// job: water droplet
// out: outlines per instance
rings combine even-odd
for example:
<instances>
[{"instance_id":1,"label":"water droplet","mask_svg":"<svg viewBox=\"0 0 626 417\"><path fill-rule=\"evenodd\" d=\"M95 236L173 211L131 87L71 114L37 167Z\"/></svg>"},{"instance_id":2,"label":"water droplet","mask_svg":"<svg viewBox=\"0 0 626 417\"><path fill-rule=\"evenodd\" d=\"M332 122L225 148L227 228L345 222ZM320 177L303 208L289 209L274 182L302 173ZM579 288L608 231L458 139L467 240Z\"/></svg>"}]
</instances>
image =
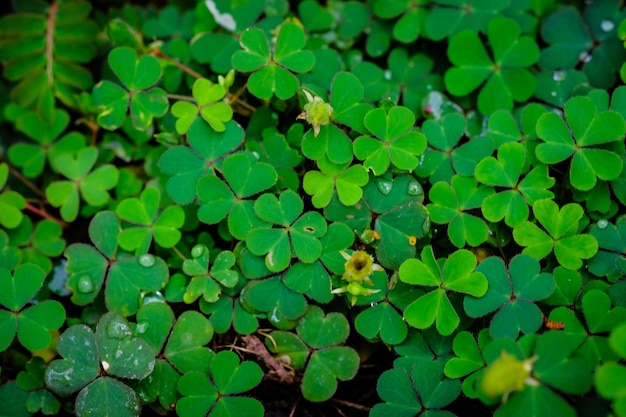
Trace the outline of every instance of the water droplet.
<instances>
[{"instance_id":1,"label":"water droplet","mask_svg":"<svg viewBox=\"0 0 626 417\"><path fill-rule=\"evenodd\" d=\"M165 302L165 298L161 292L157 291L156 292L150 293L142 293L140 297L140 303L142 306L148 304L156 302L163 303Z\"/></svg>"},{"instance_id":2,"label":"water droplet","mask_svg":"<svg viewBox=\"0 0 626 417\"><path fill-rule=\"evenodd\" d=\"M553 97L556 97L557 96L557 92L556 91L552 91L551 93L550 91L550 95Z\"/></svg>"},{"instance_id":3,"label":"water droplet","mask_svg":"<svg viewBox=\"0 0 626 417\"><path fill-rule=\"evenodd\" d=\"M580 54L579 59L581 62L586 63L590 62L592 58L592 55L585 51Z\"/></svg>"},{"instance_id":4,"label":"water droplet","mask_svg":"<svg viewBox=\"0 0 626 417\"><path fill-rule=\"evenodd\" d=\"M407 191L409 195L417 196L423 194L423 189L421 185L418 181L412 179L409 183Z\"/></svg>"},{"instance_id":5,"label":"water droplet","mask_svg":"<svg viewBox=\"0 0 626 417\"><path fill-rule=\"evenodd\" d=\"M206 246L200 244L195 246L194 246L191 252L192 257L196 258L202 256L205 251Z\"/></svg>"},{"instance_id":6,"label":"water droplet","mask_svg":"<svg viewBox=\"0 0 626 417\"><path fill-rule=\"evenodd\" d=\"M149 322L147 321L141 321L137 323L136 329L137 333L145 333L149 326Z\"/></svg>"},{"instance_id":7,"label":"water droplet","mask_svg":"<svg viewBox=\"0 0 626 417\"><path fill-rule=\"evenodd\" d=\"M138 261L142 266L147 267L151 267L156 263L156 259L154 255L150 254L142 254L138 259Z\"/></svg>"},{"instance_id":8,"label":"water droplet","mask_svg":"<svg viewBox=\"0 0 626 417\"><path fill-rule=\"evenodd\" d=\"M77 289L79 293L85 294L93 292L95 289L95 285L90 275L85 274L85 275L80 276L77 283Z\"/></svg>"},{"instance_id":9,"label":"water droplet","mask_svg":"<svg viewBox=\"0 0 626 417\"><path fill-rule=\"evenodd\" d=\"M108 324L107 329L107 334L111 337L117 339L125 339L131 336L131 330L129 326L125 323L117 321L113 321Z\"/></svg>"},{"instance_id":10,"label":"water droplet","mask_svg":"<svg viewBox=\"0 0 626 417\"><path fill-rule=\"evenodd\" d=\"M600 26L602 31L607 32L609 32L615 28L615 24L613 21L609 20L602 20Z\"/></svg>"},{"instance_id":11,"label":"water droplet","mask_svg":"<svg viewBox=\"0 0 626 417\"><path fill-rule=\"evenodd\" d=\"M123 354L123 351L119 349L117 351L116 349L115 357L116 359L120 358Z\"/></svg>"},{"instance_id":12,"label":"water droplet","mask_svg":"<svg viewBox=\"0 0 626 417\"><path fill-rule=\"evenodd\" d=\"M608 225L608 221L605 219L600 219L602 220L598 220L597 224L598 228L603 229L605 229Z\"/></svg>"},{"instance_id":13,"label":"water droplet","mask_svg":"<svg viewBox=\"0 0 626 417\"><path fill-rule=\"evenodd\" d=\"M384 74L384 78L387 80L391 80L392 78L392 72L389 70L385 70L383 74Z\"/></svg>"},{"instance_id":14,"label":"water droplet","mask_svg":"<svg viewBox=\"0 0 626 417\"><path fill-rule=\"evenodd\" d=\"M379 179L381 180L377 180L376 184L380 192L384 194L384 195L388 195L391 192L393 185L391 181L387 180Z\"/></svg>"},{"instance_id":15,"label":"water droplet","mask_svg":"<svg viewBox=\"0 0 626 417\"><path fill-rule=\"evenodd\" d=\"M552 77L554 81L559 82L563 81L566 77L567 75L566 71L562 70L556 70L558 71L554 71Z\"/></svg>"}]
</instances>

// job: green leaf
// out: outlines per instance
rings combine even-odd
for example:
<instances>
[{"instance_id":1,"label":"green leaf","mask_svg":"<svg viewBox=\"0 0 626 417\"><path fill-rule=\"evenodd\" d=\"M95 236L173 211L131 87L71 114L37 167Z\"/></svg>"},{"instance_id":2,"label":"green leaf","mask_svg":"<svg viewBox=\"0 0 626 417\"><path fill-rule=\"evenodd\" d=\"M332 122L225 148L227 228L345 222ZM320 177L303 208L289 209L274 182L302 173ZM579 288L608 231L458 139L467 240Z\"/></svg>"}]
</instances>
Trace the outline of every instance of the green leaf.
<instances>
[{"instance_id":1,"label":"green leaf","mask_svg":"<svg viewBox=\"0 0 626 417\"><path fill-rule=\"evenodd\" d=\"M571 202L560 209L554 201L546 199L535 201L533 208L534 215L541 225L546 229L547 233L534 224L528 221L513 230L513 237L518 244L525 247L523 253L528 254L540 260L547 256L553 251L559 263L564 267L572 270L579 269L582 264L581 259L588 259L595 255L598 250L598 243L591 235L583 234L577 234L578 224L583 215L583 209L577 204Z\"/></svg>"},{"instance_id":2,"label":"green leaf","mask_svg":"<svg viewBox=\"0 0 626 417\"><path fill-rule=\"evenodd\" d=\"M308 362L302 381L302 394L308 400L314 402L321 402L330 399L335 393L337 389L337 379L344 381L351 380L357 373L359 366L359 357L357 353L353 348L345 346L322 349L314 352Z\"/></svg>"},{"instance_id":3,"label":"green leaf","mask_svg":"<svg viewBox=\"0 0 626 417\"><path fill-rule=\"evenodd\" d=\"M485 83L478 96L478 109L487 116L499 109L512 110L514 101L523 102L529 99L535 88L535 78L526 68L539 60L539 49L533 38L522 36L518 23L508 18L494 18L488 23L487 36L493 52L493 60L488 54L482 42L476 33L470 30L459 32L450 39L447 55L454 66L445 72L445 87L455 96L466 95Z\"/></svg>"},{"instance_id":4,"label":"green leaf","mask_svg":"<svg viewBox=\"0 0 626 417\"><path fill-rule=\"evenodd\" d=\"M388 344L392 345L400 343L407 337L408 332L408 328L401 315L389 302L383 302L360 313L355 320L355 329L362 335L368 339L373 339L379 336L382 341Z\"/></svg>"},{"instance_id":5,"label":"green leaf","mask_svg":"<svg viewBox=\"0 0 626 417\"><path fill-rule=\"evenodd\" d=\"M625 265L620 264L620 259L626 255L626 216L619 216L614 225L603 218L590 227L590 234L598 241L599 249L597 254L589 260L588 265L590 272L597 276L607 276L609 280L613 282L623 275Z\"/></svg>"},{"instance_id":6,"label":"green leaf","mask_svg":"<svg viewBox=\"0 0 626 417\"><path fill-rule=\"evenodd\" d=\"M215 168L227 154L231 153L243 143L244 137L244 131L239 124L233 121L225 123L226 130L218 133L202 120L194 120L187 134L188 146L176 146L168 149L162 156L158 164L164 173L170 176L167 182L166 187L169 196L176 202L180 204L188 204L196 198L196 186L201 177L209 173L213 173Z\"/></svg>"},{"instance_id":7,"label":"green leaf","mask_svg":"<svg viewBox=\"0 0 626 417\"><path fill-rule=\"evenodd\" d=\"M479 317L495 311L490 327L490 333L495 338L507 337L516 340L520 331L525 334L530 334L537 331L542 325L542 312L533 302L545 299L551 295L555 288L555 281L551 274L540 271L540 266L537 260L528 255L520 254L511 259L508 272L502 260L496 257L489 257L478 266L477 270L485 274L489 283L487 292L480 298L469 296L464 298L464 308L469 317Z\"/></svg>"},{"instance_id":8,"label":"green leaf","mask_svg":"<svg viewBox=\"0 0 626 417\"><path fill-rule=\"evenodd\" d=\"M307 194L313 195L312 202L315 208L322 208L328 205L335 190L340 202L347 206L355 205L361 198L363 193L362 188L369 180L366 170L360 165L353 165L349 167L345 164L337 165L325 159L318 160L318 166L321 171L308 171L305 175L303 181L303 188Z\"/></svg>"},{"instance_id":9,"label":"green leaf","mask_svg":"<svg viewBox=\"0 0 626 417\"><path fill-rule=\"evenodd\" d=\"M483 220L473 215L463 212L467 210L480 207L483 201L494 193L493 187L479 186L474 179L455 175L451 180L451 184L444 182L438 182L430 189L429 196L432 203L426 205L433 223L440 224L448 224L448 236L453 244L460 249L467 243L471 246L477 246L486 241L489 233L487 226Z\"/></svg>"},{"instance_id":10,"label":"green leaf","mask_svg":"<svg viewBox=\"0 0 626 417\"><path fill-rule=\"evenodd\" d=\"M389 167L390 163L402 170L411 171L416 168L419 162L418 157L426 150L426 139L421 133L414 131L415 117L409 109L401 106L390 108L387 114L382 108L372 110L365 115L364 123L366 127L375 137L367 136L361 136L354 141L354 153L357 158L364 161L364 167L378 176L386 172Z\"/></svg>"},{"instance_id":11,"label":"green leaf","mask_svg":"<svg viewBox=\"0 0 626 417\"><path fill-rule=\"evenodd\" d=\"M94 414L99 415L114 415L122 417L134 417L140 415L141 407L141 403L139 398L133 389L118 380L108 377L103 377L95 380L82 390L77 397L75 406L77 416L82 417Z\"/></svg>"},{"instance_id":12,"label":"green leaf","mask_svg":"<svg viewBox=\"0 0 626 417\"><path fill-rule=\"evenodd\" d=\"M296 330L298 334L306 344L313 348L317 349L341 344L345 342L349 333L349 325L347 320L343 314L339 313L330 313L325 315L321 308L314 306L310 306L305 316L300 319L298 326Z\"/></svg>"},{"instance_id":13,"label":"green leaf","mask_svg":"<svg viewBox=\"0 0 626 417\"><path fill-rule=\"evenodd\" d=\"M475 270L477 261L474 255L469 251L463 249L455 251L446 259L436 260L431 246L427 246L422 251L421 260L409 259L400 266L399 275L402 281L410 284L439 287L433 291L423 295L412 303L405 309L404 317L409 324L417 328L424 329L436 322L437 330L444 336L450 335L459 324L460 320L447 295L447 290L468 294L477 297L482 297L487 291L487 279L483 273Z\"/></svg>"},{"instance_id":14,"label":"green leaf","mask_svg":"<svg viewBox=\"0 0 626 417\"><path fill-rule=\"evenodd\" d=\"M609 150L596 148L595 146L617 141L626 134L626 122L618 113L611 111L599 112L591 99L587 97L574 97L565 104L565 118L567 123L557 115L553 113L545 113L537 122L537 133L544 142L538 145L536 151L538 159L542 162L548 164L555 164L572 156L569 179L571 184L576 188L584 191L592 189L596 184L598 178L602 180L611 180L617 178L621 172L623 164L620 156Z\"/></svg>"},{"instance_id":15,"label":"green leaf","mask_svg":"<svg viewBox=\"0 0 626 417\"><path fill-rule=\"evenodd\" d=\"M210 348L204 346L209 343L213 335L213 328L209 320L200 313L196 311L186 311L179 316L175 324L164 352L166 358L179 372L184 373L196 370L204 372L208 372L209 366L209 362L214 355Z\"/></svg>"}]
</instances>

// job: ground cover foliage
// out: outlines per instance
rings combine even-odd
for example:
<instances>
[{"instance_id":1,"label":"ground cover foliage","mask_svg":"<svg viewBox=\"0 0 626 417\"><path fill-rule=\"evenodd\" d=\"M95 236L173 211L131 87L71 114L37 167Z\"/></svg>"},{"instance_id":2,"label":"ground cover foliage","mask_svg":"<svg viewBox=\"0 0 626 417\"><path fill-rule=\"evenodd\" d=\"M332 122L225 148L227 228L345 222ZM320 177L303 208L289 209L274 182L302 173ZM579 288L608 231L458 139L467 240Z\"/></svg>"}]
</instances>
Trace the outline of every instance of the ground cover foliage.
<instances>
[{"instance_id":1,"label":"ground cover foliage","mask_svg":"<svg viewBox=\"0 0 626 417\"><path fill-rule=\"evenodd\" d=\"M289 415L450 416L626 416L626 85L626 11L618 0L400 0L332 1L174 0L149 3L19 0L0 19L0 398L0 416L60 415L99 416L177 415L181 417Z\"/></svg>"}]
</instances>

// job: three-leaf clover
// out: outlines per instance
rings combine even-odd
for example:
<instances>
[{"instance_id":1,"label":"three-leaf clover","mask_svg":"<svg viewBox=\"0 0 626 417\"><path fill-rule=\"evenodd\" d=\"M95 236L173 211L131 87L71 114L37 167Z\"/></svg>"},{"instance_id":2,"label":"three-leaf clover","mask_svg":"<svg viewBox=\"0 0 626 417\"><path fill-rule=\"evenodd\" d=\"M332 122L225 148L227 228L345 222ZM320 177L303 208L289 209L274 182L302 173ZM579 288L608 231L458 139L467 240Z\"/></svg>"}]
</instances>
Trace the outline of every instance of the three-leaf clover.
<instances>
[{"instance_id":1,"label":"three-leaf clover","mask_svg":"<svg viewBox=\"0 0 626 417\"><path fill-rule=\"evenodd\" d=\"M198 181L197 192L200 203L200 207L198 211L198 219L204 223L216 224L228 216L228 227L231 234L238 239L244 239L251 229L265 225L256 215L253 206L253 201L247 198L259 193L273 186L277 180L277 174L273 166L267 163L257 161L254 155L250 153L239 153L229 156L224 160L221 168L222 174L228 185L215 175L208 175Z\"/></svg>"},{"instance_id":2,"label":"three-leaf clover","mask_svg":"<svg viewBox=\"0 0 626 417\"><path fill-rule=\"evenodd\" d=\"M427 246L422 251L420 260L413 258L407 260L400 266L399 276L402 281L413 285L430 286L438 287L436 289L425 294L410 304L404 312L404 317L410 325L423 330L436 322L436 329L443 335L450 335L459 325L460 319L448 297L447 292L452 291L466 294L476 297L482 297L487 292L488 282L484 274L476 270L477 261L472 252L463 249L453 252L448 258L436 259L431 246Z\"/></svg>"},{"instance_id":3,"label":"three-leaf clover","mask_svg":"<svg viewBox=\"0 0 626 417\"><path fill-rule=\"evenodd\" d=\"M582 207L575 203L569 203L559 209L557 203L548 199L543 199L535 202L533 206L534 217L544 227L545 231L540 228L533 222L527 221L513 230L513 237L518 244L525 247L523 252L541 260L553 251L559 264L568 269L574 270L579 269L582 265L581 259L588 259L595 255L598 250L598 243L593 236L586 234L578 234L579 223L584 214Z\"/></svg>"},{"instance_id":4,"label":"three-leaf clover","mask_svg":"<svg viewBox=\"0 0 626 417\"><path fill-rule=\"evenodd\" d=\"M362 187L369 181L369 177L366 171L362 165L334 164L325 158L318 161L318 167L321 171L311 170L306 172L303 181L303 188L307 194L313 195L312 202L314 207L321 208L328 205L335 191L340 202L347 206L351 206L357 203L361 198L363 194Z\"/></svg>"},{"instance_id":5,"label":"three-leaf clover","mask_svg":"<svg viewBox=\"0 0 626 417\"><path fill-rule=\"evenodd\" d=\"M574 97L565 104L564 111L566 122L555 113L549 112L541 116L537 122L537 134L545 142L538 145L536 150L537 158L545 164L555 164L572 157L569 173L570 183L576 188L583 191L592 189L596 184L598 178L602 180L611 180L616 178L620 175L623 165L621 156L607 149L598 148L597 146L617 141L623 138L626 131L626 122L620 114L614 111L606 111L598 112L597 107L589 97Z\"/></svg>"},{"instance_id":6,"label":"three-leaf clover","mask_svg":"<svg viewBox=\"0 0 626 417\"><path fill-rule=\"evenodd\" d=\"M94 415L139 416L142 403L134 390L119 379L141 380L152 372L155 364L155 352L144 339L133 337L129 323L117 313L110 312L101 317L94 333L91 328L83 324L71 326L60 336L57 346L58 353L64 358L54 360L47 368L45 374L46 385L53 391L61 395L68 395L80 390L75 402L76 413L79 417Z\"/></svg>"},{"instance_id":7,"label":"three-leaf clover","mask_svg":"<svg viewBox=\"0 0 626 417\"><path fill-rule=\"evenodd\" d=\"M181 233L178 229L182 227L185 219L185 213L179 205L171 205L160 211L159 205L161 197L159 189L152 187L147 187L138 198L133 197L122 200L114 211L122 221L130 223L132 227L125 227L117 236L120 247L128 251L134 251L138 255L147 253L153 240L161 247L169 248L174 246L181 239Z\"/></svg>"},{"instance_id":8,"label":"three-leaf clover","mask_svg":"<svg viewBox=\"0 0 626 417\"><path fill-rule=\"evenodd\" d=\"M188 204L196 198L196 187L198 182L204 175L212 173L224 157L234 151L244 142L244 129L234 121L227 122L225 132L217 132L201 119L195 119L188 130L187 139L189 146L176 146L167 150L160 159L159 164L164 173L170 176L166 184L168 195L176 202L180 204Z\"/></svg>"},{"instance_id":9,"label":"three-leaf clover","mask_svg":"<svg viewBox=\"0 0 626 417\"><path fill-rule=\"evenodd\" d=\"M371 110L365 116L364 122L366 127L373 136L359 136L354 143L354 153L357 158L364 161L363 166L378 176L386 172L390 164L402 170L411 171L416 168L419 163L418 157L426 150L426 139L423 134L414 129L415 116L408 108L401 106L394 106L387 112L382 108Z\"/></svg>"},{"instance_id":10,"label":"three-leaf clover","mask_svg":"<svg viewBox=\"0 0 626 417\"><path fill-rule=\"evenodd\" d=\"M114 130L121 127L129 110L133 126L137 129L144 131L148 129L152 123L153 117L160 117L165 115L169 104L166 92L158 87L153 87L161 77L162 73L161 65L155 57L148 55L143 55L139 58L134 50L126 46L113 49L109 54L108 61L111 68L125 88L107 80L103 80L94 87L93 96L95 103L99 108L98 123L103 127L110 130Z\"/></svg>"},{"instance_id":11,"label":"three-leaf clover","mask_svg":"<svg viewBox=\"0 0 626 417\"><path fill-rule=\"evenodd\" d=\"M300 369L306 365L301 388L303 396L310 401L317 402L325 401L332 397L337 389L337 380L350 380L355 376L359 366L359 356L353 348L339 345L345 342L349 334L349 323L343 314L332 312L325 315L322 309L317 306L310 306L305 316L301 318L296 328L297 336L292 333L281 331L272 332L266 343L270 351L280 356L285 355L289 357L291 363L295 368Z\"/></svg>"},{"instance_id":12,"label":"three-leaf clover","mask_svg":"<svg viewBox=\"0 0 626 417\"><path fill-rule=\"evenodd\" d=\"M43 286L45 275L42 269L33 264L26 263L17 267L12 275L6 268L0 268L0 305L6 309L0 309L0 352L7 349L17 333L18 339L23 346L32 351L40 350L48 346L52 339L49 331L58 330L65 321L65 310L59 302L54 300L47 300L31 306L24 308L27 304Z\"/></svg>"},{"instance_id":13,"label":"three-leaf clover","mask_svg":"<svg viewBox=\"0 0 626 417\"><path fill-rule=\"evenodd\" d=\"M94 147L86 147L79 150L75 156L69 153L60 155L55 158L54 163L58 168L60 173L64 175L68 180L55 181L49 184L45 191L46 197L52 206L60 208L61 217L68 222L75 220L78 215L81 195L85 202L96 207L106 204L110 198L108 191L117 185L119 172L115 166L108 164L102 165L93 170L98 158L98 149Z\"/></svg>"},{"instance_id":14,"label":"three-leaf clover","mask_svg":"<svg viewBox=\"0 0 626 417\"><path fill-rule=\"evenodd\" d=\"M192 94L197 104L187 101L179 101L174 104L171 109L172 114L178 118L176 122L176 131L180 134L185 134L193 122L199 115L205 121L217 132L223 132L226 128L224 124L232 119L233 111L230 105L223 100L227 92L225 88L219 84L215 84L204 78L200 78L195 81L192 89Z\"/></svg>"},{"instance_id":15,"label":"three-leaf clover","mask_svg":"<svg viewBox=\"0 0 626 417\"><path fill-rule=\"evenodd\" d=\"M261 403L255 399L236 395L250 390L260 383L263 376L262 370L255 362L249 361L240 362L238 356L233 352L225 350L220 352L210 361L210 373L206 375L202 373L193 371L184 374L178 382L178 390L184 396L176 402L176 411L180 417L191 417L243 415L253 417L261 417L264 413L264 409Z\"/></svg>"},{"instance_id":16,"label":"three-leaf clover","mask_svg":"<svg viewBox=\"0 0 626 417\"><path fill-rule=\"evenodd\" d=\"M221 293L220 284L227 288L231 288L238 284L239 276L236 271L231 270L236 261L234 254L229 251L222 251L214 258L210 273L208 268L209 262L209 251L205 245L199 244L192 249L191 254L193 259L188 259L183 262L183 271L188 275L192 277L191 281L188 285L184 297L184 301L189 304L202 295L207 302L216 302Z\"/></svg>"},{"instance_id":17,"label":"three-leaf clover","mask_svg":"<svg viewBox=\"0 0 626 417\"><path fill-rule=\"evenodd\" d=\"M266 266L270 271L277 272L285 270L289 265L294 254L303 263L311 263L317 260L322 254L322 246L319 239L327 232L327 225L323 216L318 212L310 211L303 214L304 204L298 194L291 190L285 190L277 197L272 194L266 193L260 196L254 203L254 210L257 216L264 221L279 226L275 228L261 227L250 230L245 239L248 247L253 254L265 257Z\"/></svg>"},{"instance_id":18,"label":"three-leaf clover","mask_svg":"<svg viewBox=\"0 0 626 417\"><path fill-rule=\"evenodd\" d=\"M267 100L274 95L280 99L287 100L296 94L299 84L298 80L292 72L306 72L312 69L315 62L315 57L311 51L302 49L306 43L305 34L301 26L293 22L285 21L277 30L276 40L271 45L265 32L258 28L247 28L240 37L240 43L243 50L235 52L232 57L232 64L235 69L244 72L253 72L248 79L248 90L256 97Z\"/></svg>"},{"instance_id":19,"label":"three-leaf clover","mask_svg":"<svg viewBox=\"0 0 626 417\"><path fill-rule=\"evenodd\" d=\"M485 199L494 194L493 188L488 186L479 186L474 178L456 175L451 178L451 184L441 181L434 184L429 193L429 197L432 202L427 205L432 222L438 224L449 224L447 233L450 240L456 247L461 248L467 243L471 246L477 246L486 241L490 232L486 223L480 218L464 211L480 207Z\"/></svg>"},{"instance_id":20,"label":"three-leaf clover","mask_svg":"<svg viewBox=\"0 0 626 417\"><path fill-rule=\"evenodd\" d=\"M0 190L3 190L0 196L0 224L7 229L18 227L22 221L23 217L22 211L26 206L26 201L22 195L18 192L4 189L8 179L9 171L9 166L5 163L0 163Z\"/></svg>"},{"instance_id":21,"label":"three-leaf clover","mask_svg":"<svg viewBox=\"0 0 626 417\"><path fill-rule=\"evenodd\" d=\"M453 36L450 40L448 48L448 57L455 66L446 71L444 78L446 87L450 93L456 96L463 96L473 91L486 81L478 96L478 108L482 114L489 115L499 109L512 110L514 102L523 102L530 98L535 88L535 79L532 73L525 69L538 61L540 52L535 40L528 36L520 36L521 32L519 24L511 18L494 18L488 23L487 36L493 52L493 60L488 54L482 41L473 30L465 30Z\"/></svg>"},{"instance_id":22,"label":"three-leaf clover","mask_svg":"<svg viewBox=\"0 0 626 417\"><path fill-rule=\"evenodd\" d=\"M466 118L460 113L455 112L444 115L440 120L428 119L422 124L422 131L428 141L428 147L415 170L416 174L421 177L428 177L430 183L433 184L439 181L449 181L455 173L465 176L472 176L477 163L484 158L492 154L494 147L493 141L484 135L474 138L460 145L466 129Z\"/></svg>"},{"instance_id":23,"label":"three-leaf clover","mask_svg":"<svg viewBox=\"0 0 626 417\"><path fill-rule=\"evenodd\" d=\"M542 311L533 303L551 296L555 288L555 281L553 275L540 271L539 261L529 255L521 254L512 258L508 267L508 272L501 258L495 257L490 257L483 261L476 269L487 277L488 283L488 290L481 298L465 297L464 302L464 309L470 317L479 317L491 312L496 311L490 326L491 334L494 338L507 337L516 339L520 331L525 334L536 332L542 325Z\"/></svg>"},{"instance_id":24,"label":"three-leaf clover","mask_svg":"<svg viewBox=\"0 0 626 417\"><path fill-rule=\"evenodd\" d=\"M483 214L488 221L497 222L504 219L506 224L511 227L519 226L528 219L529 208L536 200L553 198L554 194L547 190L555 184L555 180L548 175L548 169L546 165L538 165L520 180L526 157L526 153L522 144L518 142L509 142L502 145L498 150L498 158L488 157L480 161L476 167L475 172L476 179L486 185L511 188L489 196L483 200L481 207Z\"/></svg>"},{"instance_id":25,"label":"three-leaf clover","mask_svg":"<svg viewBox=\"0 0 626 417\"><path fill-rule=\"evenodd\" d=\"M598 242L599 248L598 252L587 264L590 272L597 276L606 276L610 282L615 282L626 274L626 216L622 215L612 224L605 219L600 219L591 227L589 232Z\"/></svg>"}]
</instances>

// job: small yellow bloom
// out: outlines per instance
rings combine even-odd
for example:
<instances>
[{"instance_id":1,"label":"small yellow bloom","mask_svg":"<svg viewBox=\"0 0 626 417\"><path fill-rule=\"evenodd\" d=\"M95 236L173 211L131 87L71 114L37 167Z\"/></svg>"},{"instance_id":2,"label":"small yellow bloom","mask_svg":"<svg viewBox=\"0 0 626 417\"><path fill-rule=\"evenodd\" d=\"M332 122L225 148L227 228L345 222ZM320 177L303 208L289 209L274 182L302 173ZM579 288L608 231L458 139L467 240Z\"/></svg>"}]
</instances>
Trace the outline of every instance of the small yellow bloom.
<instances>
[{"instance_id":1,"label":"small yellow bloom","mask_svg":"<svg viewBox=\"0 0 626 417\"><path fill-rule=\"evenodd\" d=\"M514 356L502 349L501 356L487 367L483 375L481 386L483 393L492 398L502 395L505 403L511 392L523 390L526 385L536 385L537 381L531 377L534 362L537 360L537 356L521 361Z\"/></svg>"},{"instance_id":2,"label":"small yellow bloom","mask_svg":"<svg viewBox=\"0 0 626 417\"><path fill-rule=\"evenodd\" d=\"M345 264L345 272L341 278L349 282L356 282L360 283L365 282L369 284L373 284L369 276L375 271L381 271L384 269L379 265L374 263L373 257L364 251L356 251L351 256L342 251L341 254L347 262Z\"/></svg>"}]
</instances>

